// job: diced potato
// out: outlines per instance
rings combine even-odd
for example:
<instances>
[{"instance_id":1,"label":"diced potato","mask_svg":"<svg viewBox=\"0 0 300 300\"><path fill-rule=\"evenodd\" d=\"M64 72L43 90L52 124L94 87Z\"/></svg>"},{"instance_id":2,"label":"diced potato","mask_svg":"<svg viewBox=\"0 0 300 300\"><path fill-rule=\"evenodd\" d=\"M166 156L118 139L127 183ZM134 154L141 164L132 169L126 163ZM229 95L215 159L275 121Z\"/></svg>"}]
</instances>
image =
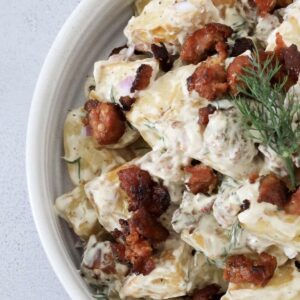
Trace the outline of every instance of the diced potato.
<instances>
[{"instance_id":1,"label":"diced potato","mask_svg":"<svg viewBox=\"0 0 300 300\"><path fill-rule=\"evenodd\" d=\"M84 189L82 185L80 185L71 192L63 195L56 199L55 206L58 213L61 217L67 221L77 235L84 239L88 239L90 235L95 234L103 229L98 221L97 214L94 208L86 196Z\"/></svg>"}]
</instances>

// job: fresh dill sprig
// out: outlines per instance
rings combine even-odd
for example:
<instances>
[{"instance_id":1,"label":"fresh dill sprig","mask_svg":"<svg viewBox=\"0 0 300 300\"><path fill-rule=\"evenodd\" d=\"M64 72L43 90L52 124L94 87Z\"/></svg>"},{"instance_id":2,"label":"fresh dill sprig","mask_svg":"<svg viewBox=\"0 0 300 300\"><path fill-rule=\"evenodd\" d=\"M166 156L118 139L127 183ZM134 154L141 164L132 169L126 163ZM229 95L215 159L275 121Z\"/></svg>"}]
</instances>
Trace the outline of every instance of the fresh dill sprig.
<instances>
[{"instance_id":1,"label":"fresh dill sprig","mask_svg":"<svg viewBox=\"0 0 300 300\"><path fill-rule=\"evenodd\" d=\"M232 225L231 231L230 229L229 234L230 242L227 251L229 253L233 250L237 248L243 231L243 229L240 224L238 220Z\"/></svg>"},{"instance_id":2,"label":"fresh dill sprig","mask_svg":"<svg viewBox=\"0 0 300 300\"><path fill-rule=\"evenodd\" d=\"M150 129L156 129L155 124L156 123L149 120L150 119L145 118L146 123L145 121L144 126Z\"/></svg>"},{"instance_id":3,"label":"fresh dill sprig","mask_svg":"<svg viewBox=\"0 0 300 300\"><path fill-rule=\"evenodd\" d=\"M248 130L251 137L257 142L269 147L279 155L284 161L291 183L291 188L293 191L296 187L295 169L292 158L294 154L299 153L300 137L300 124L294 122L300 115L300 106L295 94L285 92L285 86L287 78L278 83L272 84L272 81L279 71L281 67L278 61L274 64L274 55L263 61L260 60L257 48L251 59L251 66L243 69L243 74L238 76L239 82L238 88L239 94L234 97L235 103L242 114L244 118L244 123Z\"/></svg>"},{"instance_id":4,"label":"fresh dill sprig","mask_svg":"<svg viewBox=\"0 0 300 300\"><path fill-rule=\"evenodd\" d=\"M110 99L111 103L112 103L116 104L117 103L116 99L114 95L114 89L112 86L110 94Z\"/></svg>"},{"instance_id":5,"label":"fresh dill sprig","mask_svg":"<svg viewBox=\"0 0 300 300\"><path fill-rule=\"evenodd\" d=\"M66 163L71 164L77 164L78 168L78 177L80 181L81 179L81 157L79 157L76 159L72 161L70 161L63 157L63 159Z\"/></svg>"},{"instance_id":6,"label":"fresh dill sprig","mask_svg":"<svg viewBox=\"0 0 300 300\"><path fill-rule=\"evenodd\" d=\"M208 263L217 267L218 268L224 268L226 264L226 261L228 257L232 251L238 248L239 243L242 233L243 233L243 229L240 224L238 220L237 220L232 226L230 230L228 230L228 234L229 242L228 246L224 246L224 252L220 257L213 259L208 257L202 252L206 259L207 263Z\"/></svg>"}]
</instances>

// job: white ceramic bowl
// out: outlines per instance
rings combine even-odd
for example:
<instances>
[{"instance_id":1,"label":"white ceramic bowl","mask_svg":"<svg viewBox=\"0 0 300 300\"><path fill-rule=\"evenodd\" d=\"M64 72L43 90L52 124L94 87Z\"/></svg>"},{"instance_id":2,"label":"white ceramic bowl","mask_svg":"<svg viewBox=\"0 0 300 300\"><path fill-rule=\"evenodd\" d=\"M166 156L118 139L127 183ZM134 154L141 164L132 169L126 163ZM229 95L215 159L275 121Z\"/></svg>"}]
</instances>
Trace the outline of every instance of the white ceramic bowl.
<instances>
[{"instance_id":1,"label":"white ceramic bowl","mask_svg":"<svg viewBox=\"0 0 300 300\"><path fill-rule=\"evenodd\" d=\"M63 126L65 118L69 109L74 108L84 102L84 96L83 89L86 76L92 72L93 63L100 58L106 58L112 48L124 44L125 40L122 34L123 28L132 14L131 5L134 0L82 0L62 29L52 47L41 72L36 88L31 109L27 135L26 163L29 193L35 223L43 246L50 262L61 282L72 299L84 300L93 298L77 270L81 258L74 246L74 236L65 223L60 220L54 212L53 205L55 198L59 195L71 189L71 185L66 171L66 167L61 158L63 154Z\"/></svg>"}]
</instances>

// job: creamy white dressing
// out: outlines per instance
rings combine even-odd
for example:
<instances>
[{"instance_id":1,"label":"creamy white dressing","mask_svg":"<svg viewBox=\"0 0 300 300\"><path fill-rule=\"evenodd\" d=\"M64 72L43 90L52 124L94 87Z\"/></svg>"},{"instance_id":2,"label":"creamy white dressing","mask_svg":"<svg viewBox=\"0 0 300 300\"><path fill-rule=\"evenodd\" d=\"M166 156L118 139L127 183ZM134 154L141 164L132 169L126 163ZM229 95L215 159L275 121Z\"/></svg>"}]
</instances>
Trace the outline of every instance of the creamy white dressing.
<instances>
[{"instance_id":1,"label":"creamy white dressing","mask_svg":"<svg viewBox=\"0 0 300 300\"><path fill-rule=\"evenodd\" d=\"M252 172L259 170L261 162L256 157L258 153L253 141L248 137L242 127L242 121L236 110L232 108L227 110L220 110L211 115L209 123L203 133L199 128L198 121L199 117L198 112L200 108L207 105L208 101L187 90L186 80L192 73L196 66L185 66L168 73L155 81L152 87L141 93L140 97L130 113L128 117L133 126L137 128L145 140L156 150L167 149L167 154L172 152L172 160L177 162L174 165L183 164L191 158L197 159L220 172L237 179L241 179L247 177ZM230 107L230 103L225 100L216 103L215 105L225 106Z\"/></svg>"},{"instance_id":2,"label":"creamy white dressing","mask_svg":"<svg viewBox=\"0 0 300 300\"><path fill-rule=\"evenodd\" d=\"M94 75L96 86L96 88L92 95L100 101L118 103L121 96L135 96L136 93L132 93L131 90L132 85L135 79L138 68L143 64L151 66L153 70L150 81L150 86L158 74L159 70L158 62L154 59L150 58L132 61L126 60L123 54L117 56L113 56L107 61L99 61L95 63L94 70Z\"/></svg>"},{"instance_id":3,"label":"creamy white dressing","mask_svg":"<svg viewBox=\"0 0 300 300\"><path fill-rule=\"evenodd\" d=\"M87 282L108 288L107 294L114 293L119 290L125 277L128 270L127 266L119 263L113 260L113 255L110 241L98 241L96 236L92 235L89 240L84 253L81 266L81 271L84 275L84 277ZM105 268L109 268L111 272L104 272Z\"/></svg>"},{"instance_id":4,"label":"creamy white dressing","mask_svg":"<svg viewBox=\"0 0 300 300\"><path fill-rule=\"evenodd\" d=\"M218 259L223 256L227 254L227 249L229 245L230 241L229 237L226 233L211 214L207 214L202 216L194 227L195 228L185 229L181 232L181 239L194 248L195 250L200 251L206 256L212 259Z\"/></svg>"},{"instance_id":5,"label":"creamy white dressing","mask_svg":"<svg viewBox=\"0 0 300 300\"><path fill-rule=\"evenodd\" d=\"M276 174L280 177L284 177L288 175L286 167L283 159L273 150L270 147L262 145L259 145L258 149L264 156L264 164L262 169L261 170L261 175L266 175L272 172Z\"/></svg>"},{"instance_id":6,"label":"creamy white dressing","mask_svg":"<svg viewBox=\"0 0 300 300\"><path fill-rule=\"evenodd\" d=\"M120 292L121 299L125 299L126 297L141 298L148 297L151 299L164 299L183 296L187 294L189 279L189 267L193 261L192 250L188 245L177 239L170 239L164 243L164 246L162 251L155 260L156 264L156 268L148 275L145 276L132 274L127 277Z\"/></svg>"},{"instance_id":7,"label":"creamy white dressing","mask_svg":"<svg viewBox=\"0 0 300 300\"><path fill-rule=\"evenodd\" d=\"M141 169L148 171L152 175L157 177L163 180L167 187L169 184L178 185L183 185L184 181L184 172L182 167L190 162L188 160L181 152L176 152L172 150L174 149L168 150L160 149L162 150L155 150L148 153L135 161L135 164L141 167Z\"/></svg>"},{"instance_id":8,"label":"creamy white dressing","mask_svg":"<svg viewBox=\"0 0 300 300\"><path fill-rule=\"evenodd\" d=\"M280 26L273 30L269 36L267 40L267 50L269 51L274 49L276 45L276 34L279 32L287 46L294 44L300 49L300 23L299 19L300 11L300 0L296 0L284 9L283 10L283 21Z\"/></svg>"},{"instance_id":9,"label":"creamy white dressing","mask_svg":"<svg viewBox=\"0 0 300 300\"><path fill-rule=\"evenodd\" d=\"M178 52L178 47L182 45L187 35L200 28L206 23L220 20L219 11L210 0L166 0L162 1L158 0L153 0L148 4L146 5L140 15L136 17L132 17L124 31L126 37L127 37L129 46L134 44L139 50L145 51L150 50L151 43L152 44L159 41L164 42L169 49Z\"/></svg>"},{"instance_id":10,"label":"creamy white dressing","mask_svg":"<svg viewBox=\"0 0 300 300\"><path fill-rule=\"evenodd\" d=\"M82 185L77 187L72 191L57 198L55 202L55 207L57 212L61 217L67 221L77 235L87 240L91 234L101 231L101 227L99 223L97 218L97 214L94 208L89 201L86 196Z\"/></svg>"},{"instance_id":11,"label":"creamy white dressing","mask_svg":"<svg viewBox=\"0 0 300 300\"><path fill-rule=\"evenodd\" d=\"M239 184L228 177L222 184L213 206L213 212L214 216L219 224L225 229L231 226L236 222L237 216L241 210L241 206L244 200L250 201L250 206L252 199L258 199L258 191L259 183L251 184L247 182L243 184Z\"/></svg>"},{"instance_id":12,"label":"creamy white dressing","mask_svg":"<svg viewBox=\"0 0 300 300\"><path fill-rule=\"evenodd\" d=\"M249 209L239 214L238 218L247 231L259 237L271 242L284 250L286 254L290 255L290 248L286 252L284 247L290 247L300 252L299 234L300 235L300 216L288 215L283 211L279 211L276 206L265 202L259 203L255 201L258 199L254 199L251 201L251 205Z\"/></svg>"},{"instance_id":13,"label":"creamy white dressing","mask_svg":"<svg viewBox=\"0 0 300 300\"><path fill-rule=\"evenodd\" d=\"M257 22L257 24L255 30L254 36L258 39L264 43L266 43L267 39L273 30L279 26L280 24L279 18L276 16L272 14L267 14L266 16L262 17L259 16Z\"/></svg>"},{"instance_id":14,"label":"creamy white dressing","mask_svg":"<svg viewBox=\"0 0 300 300\"><path fill-rule=\"evenodd\" d=\"M182 201L179 208L175 212L172 219L172 225L174 230L179 233L186 229L186 230L194 228L197 224L199 220L204 214L208 214L211 210L216 197L215 195L208 197L203 194L199 194L195 195L191 193L186 191L183 195Z\"/></svg>"},{"instance_id":15,"label":"creamy white dressing","mask_svg":"<svg viewBox=\"0 0 300 300\"><path fill-rule=\"evenodd\" d=\"M207 259L201 252L195 252L190 268L189 276L188 291L192 291L197 288L201 289L206 286L213 283L219 285L223 291L227 291L228 284L223 278L223 270L218 268L210 262Z\"/></svg>"},{"instance_id":16,"label":"creamy white dressing","mask_svg":"<svg viewBox=\"0 0 300 300\"><path fill-rule=\"evenodd\" d=\"M242 120L238 113L235 109L230 109L225 111L220 110L211 115L210 114L209 122L203 134L203 143L201 148L201 152L193 155L193 158L201 160L204 164L208 165L222 173L236 179L242 179L247 177L250 173L258 170L261 163L257 157L258 152L253 142L243 128Z\"/></svg>"},{"instance_id":17,"label":"creamy white dressing","mask_svg":"<svg viewBox=\"0 0 300 300\"><path fill-rule=\"evenodd\" d=\"M123 219L127 220L130 216L130 213L128 211L128 201L127 196L120 188L118 179L116 174L112 173L108 173L107 175L103 175L86 184L85 187L85 191L90 201L92 201L97 210L98 215L98 219L101 225L109 232L112 232L115 228L120 229L119 219Z\"/></svg>"},{"instance_id":18,"label":"creamy white dressing","mask_svg":"<svg viewBox=\"0 0 300 300\"><path fill-rule=\"evenodd\" d=\"M257 10L255 5L249 1L247 0L238 0L234 2L234 4L239 12L241 16L245 21L248 30L253 30L257 22Z\"/></svg>"}]
</instances>

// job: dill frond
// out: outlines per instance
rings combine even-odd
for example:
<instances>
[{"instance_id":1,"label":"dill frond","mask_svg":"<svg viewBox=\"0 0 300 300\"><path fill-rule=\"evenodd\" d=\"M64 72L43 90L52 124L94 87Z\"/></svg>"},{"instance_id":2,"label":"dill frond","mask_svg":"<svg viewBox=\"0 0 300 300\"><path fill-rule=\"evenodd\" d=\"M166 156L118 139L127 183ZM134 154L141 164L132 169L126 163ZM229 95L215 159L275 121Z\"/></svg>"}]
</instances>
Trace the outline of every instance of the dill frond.
<instances>
[{"instance_id":1,"label":"dill frond","mask_svg":"<svg viewBox=\"0 0 300 300\"><path fill-rule=\"evenodd\" d=\"M76 159L72 161L70 161L63 157L62 159L68 164L77 164L78 170L78 177L80 181L81 179L81 157L79 157Z\"/></svg>"},{"instance_id":2,"label":"dill frond","mask_svg":"<svg viewBox=\"0 0 300 300\"><path fill-rule=\"evenodd\" d=\"M293 122L299 117L300 111L300 106L295 93L286 93L284 88L287 78L278 83L272 84L272 80L279 71L281 67L278 61L274 64L274 57L270 57L261 63L257 49L251 59L251 66L243 69L243 75L238 76L239 82L238 88L239 94L234 97L236 106L240 111L244 118L244 123L249 132L250 136L258 143L268 146L278 154L284 161L291 183L291 189L295 190L296 184L295 169L292 158L294 154L299 153L300 137L300 124Z\"/></svg>"}]
</instances>

